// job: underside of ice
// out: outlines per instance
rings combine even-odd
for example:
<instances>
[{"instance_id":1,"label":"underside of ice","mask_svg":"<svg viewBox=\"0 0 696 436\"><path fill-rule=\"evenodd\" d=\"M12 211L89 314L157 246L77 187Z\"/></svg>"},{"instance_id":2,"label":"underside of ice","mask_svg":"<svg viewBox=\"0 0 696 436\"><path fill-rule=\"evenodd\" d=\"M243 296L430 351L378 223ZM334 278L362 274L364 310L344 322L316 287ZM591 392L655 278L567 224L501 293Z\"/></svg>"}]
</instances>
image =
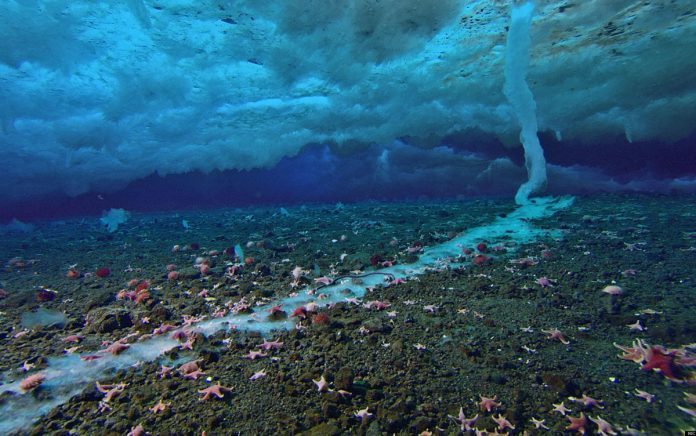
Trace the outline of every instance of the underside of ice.
<instances>
[{"instance_id":1,"label":"underside of ice","mask_svg":"<svg viewBox=\"0 0 696 436\"><path fill-rule=\"evenodd\" d=\"M440 144L442 137L474 130L494 137L511 147L520 146L514 112L503 94L505 42L510 13L508 1L410 0L345 2L333 0L249 1L224 0L95 2L84 0L5 1L0 8L0 152L0 196L11 199L56 191L74 195L91 190L112 189L147 175L267 167L313 143L329 143L334 152L350 156L371 144L388 144L401 137L426 150ZM691 55L696 41L695 15L689 2L611 0L590 0L581 2L549 1L537 3L531 28L530 64L526 78L536 101L539 132L550 132L569 144L587 144L621 136L631 141L659 140L667 144L693 134L696 115L696 56Z\"/></svg>"}]
</instances>

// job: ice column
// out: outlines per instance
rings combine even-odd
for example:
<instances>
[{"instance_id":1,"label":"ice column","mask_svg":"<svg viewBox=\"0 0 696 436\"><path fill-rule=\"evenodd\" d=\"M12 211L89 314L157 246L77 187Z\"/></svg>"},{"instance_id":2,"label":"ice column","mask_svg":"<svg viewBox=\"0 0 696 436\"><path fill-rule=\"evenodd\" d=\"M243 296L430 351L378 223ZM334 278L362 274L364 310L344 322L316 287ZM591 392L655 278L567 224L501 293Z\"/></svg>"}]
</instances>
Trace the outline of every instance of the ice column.
<instances>
[{"instance_id":1,"label":"ice column","mask_svg":"<svg viewBox=\"0 0 696 436\"><path fill-rule=\"evenodd\" d=\"M536 104L525 78L529 60L530 37L529 33L534 7L533 0L522 3L518 3L512 6L510 28L507 36L504 73L505 77L504 92L517 118L521 128L520 139L524 149L528 180L519 187L515 197L516 203L520 205L528 204L529 196L542 190L546 184L546 165L543 153L537 134Z\"/></svg>"}]
</instances>

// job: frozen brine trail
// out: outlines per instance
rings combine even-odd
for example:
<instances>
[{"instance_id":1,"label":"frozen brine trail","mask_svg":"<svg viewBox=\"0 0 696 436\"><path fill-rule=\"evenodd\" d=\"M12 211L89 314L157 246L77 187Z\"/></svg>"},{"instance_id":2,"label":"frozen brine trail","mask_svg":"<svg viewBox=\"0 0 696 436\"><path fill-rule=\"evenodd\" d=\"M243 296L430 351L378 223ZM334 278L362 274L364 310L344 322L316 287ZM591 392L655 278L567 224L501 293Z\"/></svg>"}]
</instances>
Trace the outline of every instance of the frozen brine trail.
<instances>
[{"instance_id":1,"label":"frozen brine trail","mask_svg":"<svg viewBox=\"0 0 696 436\"><path fill-rule=\"evenodd\" d=\"M297 307L311 303L319 307L346 301L346 298L362 298L369 288L409 279L429 271L443 268L465 266L471 262L462 258L462 249L484 241L489 244L506 244L506 248L514 250L509 244L525 244L544 237L561 237L560 230L541 229L533 225L534 220L551 216L558 211L569 207L573 201L572 197L553 198L547 197L534 199L503 217L499 217L489 224L469 229L445 243L425 248L416 262L408 264L399 264L358 275L360 281L350 277L337 278L332 284L304 291L254 308L256 312L232 314L199 322L192 325L186 330L209 336L221 331L233 330L244 332L257 332L265 336L274 331L286 331L294 328L296 323L292 319L272 320L259 314L265 313L273 306ZM27 427L36 419L78 394L87 386L117 370L135 366L142 362L154 361L168 351L180 346L180 342L169 336L161 335L152 337L130 344L129 348L117 355L104 354L97 360L83 360L80 355L72 354L47 358L47 367L39 372L46 378L41 385L42 395L34 395L21 389L19 380L0 386L2 397L0 404L0 433L6 433ZM16 374L4 374L4 380L14 379Z\"/></svg>"}]
</instances>

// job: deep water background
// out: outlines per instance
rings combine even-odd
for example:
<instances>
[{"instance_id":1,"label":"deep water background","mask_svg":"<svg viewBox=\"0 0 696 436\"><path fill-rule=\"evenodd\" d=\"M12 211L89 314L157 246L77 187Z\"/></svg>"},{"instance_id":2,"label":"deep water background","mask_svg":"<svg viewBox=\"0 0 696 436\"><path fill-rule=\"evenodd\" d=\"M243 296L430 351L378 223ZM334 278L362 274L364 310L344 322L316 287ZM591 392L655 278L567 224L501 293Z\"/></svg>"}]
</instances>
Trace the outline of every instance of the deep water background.
<instances>
[{"instance_id":1,"label":"deep water background","mask_svg":"<svg viewBox=\"0 0 696 436\"><path fill-rule=\"evenodd\" d=\"M142 212L261 205L286 205L374 200L409 200L434 198L511 197L525 177L522 152L519 147L508 148L494 138L473 132L469 138L452 136L437 147L414 143L405 138L387 146L375 145L351 151L331 145L314 144L306 147L296 156L283 158L275 167L244 171L234 170L216 171L206 174L199 172L162 176L152 174L113 191L91 192L74 197L60 193L3 204L0 210L0 223L16 218L23 222L84 216L96 216L113 207ZM553 135L542 133L541 138L549 166L548 194L584 194L596 192L640 192L671 193L694 192L696 188L696 137L692 136L669 145L653 141L629 143L621 136L605 144L576 144L557 141Z\"/></svg>"}]
</instances>

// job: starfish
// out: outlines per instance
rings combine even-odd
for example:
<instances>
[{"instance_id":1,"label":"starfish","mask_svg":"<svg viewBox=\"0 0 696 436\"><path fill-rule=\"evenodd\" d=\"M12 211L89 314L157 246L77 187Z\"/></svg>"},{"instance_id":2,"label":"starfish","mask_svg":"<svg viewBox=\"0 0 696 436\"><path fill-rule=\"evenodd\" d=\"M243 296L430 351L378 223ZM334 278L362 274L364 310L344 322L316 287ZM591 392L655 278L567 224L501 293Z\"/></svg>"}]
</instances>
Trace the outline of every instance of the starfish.
<instances>
[{"instance_id":1,"label":"starfish","mask_svg":"<svg viewBox=\"0 0 696 436\"><path fill-rule=\"evenodd\" d=\"M601 400L596 400L583 394L582 398L569 397L569 400L574 402L578 402L582 403L585 407L590 408L594 406L599 407L597 408L603 409L603 406L600 405Z\"/></svg>"},{"instance_id":2,"label":"starfish","mask_svg":"<svg viewBox=\"0 0 696 436\"><path fill-rule=\"evenodd\" d=\"M643 346L645 344L639 339L633 342L632 347L626 347L613 343L614 346L625 353L621 355L617 355L620 359L632 361L636 363L642 363L644 359L646 350Z\"/></svg>"},{"instance_id":3,"label":"starfish","mask_svg":"<svg viewBox=\"0 0 696 436\"><path fill-rule=\"evenodd\" d=\"M551 410L557 412L565 416L568 411L569 413L570 409L568 409L564 406L564 402L559 403L561 404L553 404L554 408Z\"/></svg>"},{"instance_id":4,"label":"starfish","mask_svg":"<svg viewBox=\"0 0 696 436\"><path fill-rule=\"evenodd\" d=\"M599 434L604 436L613 435L617 434L613 429L610 423L609 423L600 417L598 416L594 418L590 417L590 420L597 424Z\"/></svg>"},{"instance_id":5,"label":"starfish","mask_svg":"<svg viewBox=\"0 0 696 436\"><path fill-rule=\"evenodd\" d=\"M269 350L278 349L282 348L283 344L283 342L275 341L270 341L270 342L266 340L265 339L263 343L259 345L260 348L267 351Z\"/></svg>"},{"instance_id":6,"label":"starfish","mask_svg":"<svg viewBox=\"0 0 696 436\"><path fill-rule=\"evenodd\" d=\"M122 383L107 385L101 385L97 380L96 387L100 392L106 394L102 401L106 403L110 402L114 398L121 394L124 390L127 385L128 384Z\"/></svg>"},{"instance_id":7,"label":"starfish","mask_svg":"<svg viewBox=\"0 0 696 436\"><path fill-rule=\"evenodd\" d=\"M167 407L171 405L171 403L164 403L162 399L160 399L160 401L149 409L151 412L156 413L163 412Z\"/></svg>"},{"instance_id":8,"label":"starfish","mask_svg":"<svg viewBox=\"0 0 696 436\"><path fill-rule=\"evenodd\" d=\"M161 368L159 373L158 374L159 378L163 378L169 375L173 369L173 367L169 367L164 365L161 365Z\"/></svg>"},{"instance_id":9,"label":"starfish","mask_svg":"<svg viewBox=\"0 0 696 436\"><path fill-rule=\"evenodd\" d=\"M312 380L315 384L316 385L319 392L324 392L328 390L328 384L323 375L322 375L320 379L318 380Z\"/></svg>"},{"instance_id":10,"label":"starfish","mask_svg":"<svg viewBox=\"0 0 696 436\"><path fill-rule=\"evenodd\" d=\"M551 281L551 280L546 277L541 277L536 280L537 281L535 282L543 288L550 287L552 286Z\"/></svg>"},{"instance_id":11,"label":"starfish","mask_svg":"<svg viewBox=\"0 0 696 436\"><path fill-rule=\"evenodd\" d=\"M423 306L424 311L432 313L433 313L439 308L435 305L430 304L428 305Z\"/></svg>"},{"instance_id":12,"label":"starfish","mask_svg":"<svg viewBox=\"0 0 696 436\"><path fill-rule=\"evenodd\" d=\"M178 370L181 375L185 375L191 373L200 369L198 362L201 360L195 360L184 363L178 368Z\"/></svg>"},{"instance_id":13,"label":"starfish","mask_svg":"<svg viewBox=\"0 0 696 436\"><path fill-rule=\"evenodd\" d=\"M677 405L677 408L683 412L693 417L696 417L696 409L693 409L687 408Z\"/></svg>"},{"instance_id":14,"label":"starfish","mask_svg":"<svg viewBox=\"0 0 696 436\"><path fill-rule=\"evenodd\" d=\"M467 432L473 429L473 427L479 416L477 413L473 418L466 418L463 411L463 407L460 407L459 416L455 417L449 414L448 417L453 419L458 422L459 422L461 431L463 432Z\"/></svg>"},{"instance_id":15,"label":"starfish","mask_svg":"<svg viewBox=\"0 0 696 436\"><path fill-rule=\"evenodd\" d=\"M262 370L255 372L250 378L251 381L256 380L264 377L267 375L265 369L262 369Z\"/></svg>"},{"instance_id":16,"label":"starfish","mask_svg":"<svg viewBox=\"0 0 696 436\"><path fill-rule=\"evenodd\" d=\"M209 399L214 395L218 398L223 398L225 393L231 392L232 390L231 388L223 387L219 383L198 391L198 393L204 395L200 399L200 401L205 401Z\"/></svg>"},{"instance_id":17,"label":"starfish","mask_svg":"<svg viewBox=\"0 0 696 436\"><path fill-rule=\"evenodd\" d=\"M391 306L391 304L390 303L385 301L374 300L366 303L363 303L363 307L367 308L368 309L374 309L380 311L385 309Z\"/></svg>"},{"instance_id":18,"label":"starfish","mask_svg":"<svg viewBox=\"0 0 696 436\"><path fill-rule=\"evenodd\" d=\"M183 350L193 350L193 346L196 340L196 337L194 336L190 336L188 340L180 345L180 349Z\"/></svg>"},{"instance_id":19,"label":"starfish","mask_svg":"<svg viewBox=\"0 0 696 436\"><path fill-rule=\"evenodd\" d=\"M568 416L567 418L571 423L564 429L569 430L573 430L577 431L581 434L584 434L586 430L585 428L587 424L587 420L582 411L579 417L574 417Z\"/></svg>"},{"instance_id":20,"label":"starfish","mask_svg":"<svg viewBox=\"0 0 696 436\"><path fill-rule=\"evenodd\" d=\"M489 412L493 409L502 405L494 400L498 399L496 394L491 398L485 397L479 395L481 400L479 403L480 409Z\"/></svg>"},{"instance_id":21,"label":"starfish","mask_svg":"<svg viewBox=\"0 0 696 436\"><path fill-rule=\"evenodd\" d=\"M649 403L653 402L655 397L654 395L650 394L647 392L640 390L636 388L635 391L635 395L640 398L644 399Z\"/></svg>"},{"instance_id":22,"label":"starfish","mask_svg":"<svg viewBox=\"0 0 696 436\"><path fill-rule=\"evenodd\" d=\"M185 378L188 379L196 380L201 376L207 374L199 369L195 370L181 375Z\"/></svg>"},{"instance_id":23,"label":"starfish","mask_svg":"<svg viewBox=\"0 0 696 436\"><path fill-rule=\"evenodd\" d=\"M370 418L373 414L368 412L369 407L365 407L367 408L359 410L353 414L357 417L362 421L364 421Z\"/></svg>"},{"instance_id":24,"label":"starfish","mask_svg":"<svg viewBox=\"0 0 696 436\"><path fill-rule=\"evenodd\" d=\"M537 430L538 429L543 428L548 430L550 428L544 425L545 421L546 420L538 420L533 417L532 416L531 420Z\"/></svg>"},{"instance_id":25,"label":"starfish","mask_svg":"<svg viewBox=\"0 0 696 436\"><path fill-rule=\"evenodd\" d=\"M36 365L27 361L26 360L20 368L23 372L27 372L34 368Z\"/></svg>"},{"instance_id":26,"label":"starfish","mask_svg":"<svg viewBox=\"0 0 696 436\"><path fill-rule=\"evenodd\" d=\"M117 355L126 350L129 348L129 345L122 342L124 340L122 339L120 340L115 342L110 345L105 349L101 350L98 351L106 353L110 353L113 355Z\"/></svg>"},{"instance_id":27,"label":"starfish","mask_svg":"<svg viewBox=\"0 0 696 436\"><path fill-rule=\"evenodd\" d=\"M542 332L548 334L548 339L555 339L567 345L569 342L563 335L561 331L555 328L552 328L554 329L546 330L542 329Z\"/></svg>"},{"instance_id":28,"label":"starfish","mask_svg":"<svg viewBox=\"0 0 696 436\"><path fill-rule=\"evenodd\" d=\"M126 435L129 436L143 436L146 434L144 429L140 423L136 426L131 428L130 432Z\"/></svg>"},{"instance_id":29,"label":"starfish","mask_svg":"<svg viewBox=\"0 0 696 436\"><path fill-rule=\"evenodd\" d=\"M637 320L635 323L626 325L630 330L640 331L644 331L646 329L641 325L640 320Z\"/></svg>"},{"instance_id":30,"label":"starfish","mask_svg":"<svg viewBox=\"0 0 696 436\"><path fill-rule=\"evenodd\" d=\"M492 417L493 421L498 425L498 429L502 431L506 429L507 428L514 430L515 428L505 417L499 414L497 417L495 416Z\"/></svg>"},{"instance_id":31,"label":"starfish","mask_svg":"<svg viewBox=\"0 0 696 436\"><path fill-rule=\"evenodd\" d=\"M153 330L153 334L156 335L160 335L176 329L176 326L170 324L164 323L163 324Z\"/></svg>"},{"instance_id":32,"label":"starfish","mask_svg":"<svg viewBox=\"0 0 696 436\"><path fill-rule=\"evenodd\" d=\"M267 354L260 351L252 351L250 350L247 355L243 356L245 358L252 360L254 360L258 358L265 357L267 356Z\"/></svg>"},{"instance_id":33,"label":"starfish","mask_svg":"<svg viewBox=\"0 0 696 436\"><path fill-rule=\"evenodd\" d=\"M666 351L662 346L648 346L648 347L644 354L645 362L641 367L642 370L648 371L650 370L659 371L662 375L670 380L677 382L684 382L675 375L677 369L674 364L675 351Z\"/></svg>"},{"instance_id":34,"label":"starfish","mask_svg":"<svg viewBox=\"0 0 696 436\"><path fill-rule=\"evenodd\" d=\"M80 356L80 359L83 361L91 361L96 360L101 358L103 356L97 355L83 355L85 356Z\"/></svg>"}]
</instances>

